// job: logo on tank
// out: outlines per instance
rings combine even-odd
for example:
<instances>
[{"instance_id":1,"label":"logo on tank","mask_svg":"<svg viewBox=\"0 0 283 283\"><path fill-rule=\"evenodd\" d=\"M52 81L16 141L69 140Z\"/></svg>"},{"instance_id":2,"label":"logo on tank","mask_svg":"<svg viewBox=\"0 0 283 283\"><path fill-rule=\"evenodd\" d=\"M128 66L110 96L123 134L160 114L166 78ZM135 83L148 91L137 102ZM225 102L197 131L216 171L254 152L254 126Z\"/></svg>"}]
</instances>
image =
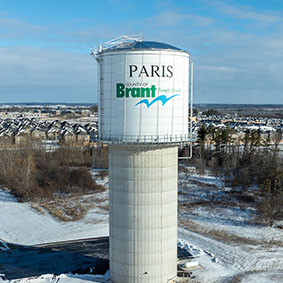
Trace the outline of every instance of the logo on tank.
<instances>
[{"instance_id":1,"label":"logo on tank","mask_svg":"<svg viewBox=\"0 0 283 283\"><path fill-rule=\"evenodd\" d=\"M157 89L155 85L150 86L145 82L138 82L134 83L116 83L116 97L119 98L125 97L123 98L144 98L136 103L135 106L143 104L148 108L154 104L160 101L163 106L169 101L175 97L181 95L176 93L178 91L176 90L159 89L158 92L170 92L168 95L164 94L156 96ZM135 78L139 80L142 78L164 78L171 79L173 76L173 65L129 65L128 73L130 79ZM170 94L175 93L176 94L170 95Z\"/></svg>"},{"instance_id":2,"label":"logo on tank","mask_svg":"<svg viewBox=\"0 0 283 283\"><path fill-rule=\"evenodd\" d=\"M159 101L161 102L163 107L168 101L169 101L175 97L181 95L179 94L174 94L170 96L166 96L165 94L160 95L156 97L156 90L157 90L155 85L151 85L151 87L126 87L125 84L121 83L117 83L116 86L116 97L119 98L125 97L128 98L130 97L135 98L141 98L145 97L145 98L136 103L135 106L142 104L145 104L148 108ZM147 83L134 83L130 85L138 86L146 84ZM147 98L153 98L151 101Z\"/></svg>"}]
</instances>

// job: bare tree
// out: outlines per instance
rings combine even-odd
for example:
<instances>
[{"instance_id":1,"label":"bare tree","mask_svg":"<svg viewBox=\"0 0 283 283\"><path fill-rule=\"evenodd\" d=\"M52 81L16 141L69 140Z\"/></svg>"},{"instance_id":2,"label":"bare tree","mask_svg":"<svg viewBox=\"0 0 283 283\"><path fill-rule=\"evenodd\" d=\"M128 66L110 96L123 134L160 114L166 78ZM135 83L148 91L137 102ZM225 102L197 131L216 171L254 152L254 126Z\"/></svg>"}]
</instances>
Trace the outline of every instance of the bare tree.
<instances>
[{"instance_id":1,"label":"bare tree","mask_svg":"<svg viewBox=\"0 0 283 283\"><path fill-rule=\"evenodd\" d=\"M277 217L282 217L283 193L283 170L273 170L267 174L264 180L260 186L261 194L261 200L258 206L258 210L260 214L263 219L268 221L269 225L272 226L274 221Z\"/></svg>"}]
</instances>

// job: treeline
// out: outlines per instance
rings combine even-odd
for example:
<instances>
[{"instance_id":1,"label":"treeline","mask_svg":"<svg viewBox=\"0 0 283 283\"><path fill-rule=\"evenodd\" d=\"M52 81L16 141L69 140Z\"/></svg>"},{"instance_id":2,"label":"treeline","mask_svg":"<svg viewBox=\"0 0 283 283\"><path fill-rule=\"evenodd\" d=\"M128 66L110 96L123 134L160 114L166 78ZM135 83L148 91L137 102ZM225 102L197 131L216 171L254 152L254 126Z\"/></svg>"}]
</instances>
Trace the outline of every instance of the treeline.
<instances>
[{"instance_id":1,"label":"treeline","mask_svg":"<svg viewBox=\"0 0 283 283\"><path fill-rule=\"evenodd\" d=\"M202 115L210 116L225 115L230 115L234 116L236 114L240 117L252 117L256 118L260 117L271 118L283 119L283 109L282 105L266 105L262 106L256 105L236 105L222 104L216 105L218 104L214 105L213 104L213 108L208 109L202 106L198 106L194 107L194 114L197 114L198 112L202 112Z\"/></svg>"},{"instance_id":2,"label":"treeline","mask_svg":"<svg viewBox=\"0 0 283 283\"><path fill-rule=\"evenodd\" d=\"M231 131L228 129L213 129L212 133L210 128L201 127L198 136L198 141L194 149L192 162L196 167L199 174L203 175L208 168L216 177L223 177L226 184L241 191L243 195L249 195L249 201L253 201L261 218L267 221L272 226L274 220L283 219L283 160L279 153L279 141L272 145L265 143L261 143L260 131L251 131L246 133L243 139L242 143L234 143L231 137ZM207 144L206 141L208 134L212 134L212 143ZM253 187L258 188L253 190L248 190Z\"/></svg>"},{"instance_id":3,"label":"treeline","mask_svg":"<svg viewBox=\"0 0 283 283\"><path fill-rule=\"evenodd\" d=\"M73 147L63 146L52 152L47 151L29 143L22 146L21 149L5 150L0 151L0 184L7 187L20 201L35 201L45 199L50 199L56 194L79 194L87 192L99 191L105 189L94 181L89 171L92 162L91 155L91 150L84 149L80 147ZM107 158L107 150L103 148L103 153L104 159ZM95 153L98 157L98 152L96 149Z\"/></svg>"}]
</instances>

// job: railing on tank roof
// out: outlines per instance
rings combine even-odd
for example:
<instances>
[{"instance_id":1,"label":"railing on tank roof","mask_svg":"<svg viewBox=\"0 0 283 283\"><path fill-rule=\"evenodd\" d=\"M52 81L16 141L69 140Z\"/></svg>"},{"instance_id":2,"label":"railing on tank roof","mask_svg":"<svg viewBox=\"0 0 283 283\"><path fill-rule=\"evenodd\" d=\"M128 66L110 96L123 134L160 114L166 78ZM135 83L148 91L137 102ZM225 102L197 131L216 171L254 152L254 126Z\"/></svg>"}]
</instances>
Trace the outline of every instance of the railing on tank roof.
<instances>
[{"instance_id":1,"label":"railing on tank roof","mask_svg":"<svg viewBox=\"0 0 283 283\"><path fill-rule=\"evenodd\" d=\"M144 39L144 38L141 32L139 35L123 35L115 38L104 43L102 47L102 45L96 46L90 49L90 55L95 55L105 49L108 49L113 47L118 46L122 44L127 42L138 41L143 41Z\"/></svg>"},{"instance_id":2,"label":"railing on tank roof","mask_svg":"<svg viewBox=\"0 0 283 283\"><path fill-rule=\"evenodd\" d=\"M137 41L143 41L144 39L144 38L141 33L138 35L123 35L108 41L104 43L105 49L110 48L114 46L117 46L126 42Z\"/></svg>"}]
</instances>

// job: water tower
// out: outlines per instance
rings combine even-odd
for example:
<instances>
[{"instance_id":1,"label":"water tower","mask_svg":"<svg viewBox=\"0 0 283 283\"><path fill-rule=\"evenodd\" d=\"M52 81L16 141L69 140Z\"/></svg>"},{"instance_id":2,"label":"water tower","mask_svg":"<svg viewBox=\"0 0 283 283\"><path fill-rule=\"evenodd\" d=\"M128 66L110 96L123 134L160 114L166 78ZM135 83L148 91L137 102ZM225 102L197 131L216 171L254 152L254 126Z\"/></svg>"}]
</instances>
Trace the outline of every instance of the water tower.
<instances>
[{"instance_id":1,"label":"water tower","mask_svg":"<svg viewBox=\"0 0 283 283\"><path fill-rule=\"evenodd\" d=\"M96 56L98 64L99 88L99 127L98 142L109 143L109 184L110 236L110 276L113 283L142 282L162 283L169 282L177 276L177 192L178 170L178 145L187 143L191 141L191 127L188 131L189 105L189 79L192 69L189 73L190 60L188 52L164 43L143 40L142 38L122 36L105 44L92 54Z\"/></svg>"}]
</instances>

